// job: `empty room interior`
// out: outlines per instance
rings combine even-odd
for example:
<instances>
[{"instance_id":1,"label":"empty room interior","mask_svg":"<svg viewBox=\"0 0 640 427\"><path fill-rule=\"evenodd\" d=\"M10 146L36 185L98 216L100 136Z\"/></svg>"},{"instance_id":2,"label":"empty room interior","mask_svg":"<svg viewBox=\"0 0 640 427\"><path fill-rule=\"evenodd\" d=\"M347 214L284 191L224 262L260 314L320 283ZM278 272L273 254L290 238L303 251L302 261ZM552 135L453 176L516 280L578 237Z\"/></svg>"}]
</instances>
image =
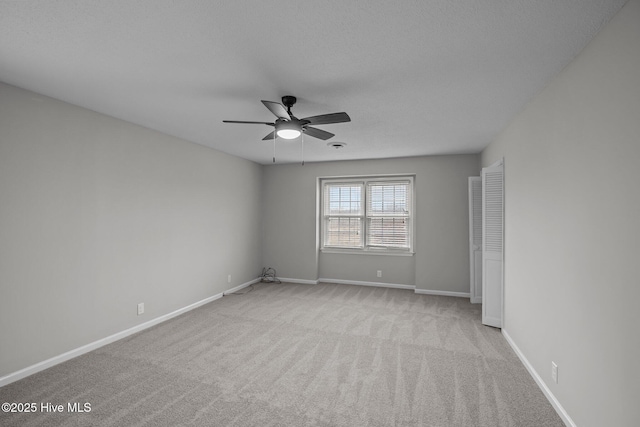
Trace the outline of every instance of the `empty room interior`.
<instances>
[{"instance_id":1,"label":"empty room interior","mask_svg":"<svg viewBox=\"0 0 640 427\"><path fill-rule=\"evenodd\" d=\"M71 425L563 426L640 426L640 278L640 45L640 0L401 2L372 1L230 2L185 1L62 2L0 1L0 422L4 426Z\"/></svg>"}]
</instances>

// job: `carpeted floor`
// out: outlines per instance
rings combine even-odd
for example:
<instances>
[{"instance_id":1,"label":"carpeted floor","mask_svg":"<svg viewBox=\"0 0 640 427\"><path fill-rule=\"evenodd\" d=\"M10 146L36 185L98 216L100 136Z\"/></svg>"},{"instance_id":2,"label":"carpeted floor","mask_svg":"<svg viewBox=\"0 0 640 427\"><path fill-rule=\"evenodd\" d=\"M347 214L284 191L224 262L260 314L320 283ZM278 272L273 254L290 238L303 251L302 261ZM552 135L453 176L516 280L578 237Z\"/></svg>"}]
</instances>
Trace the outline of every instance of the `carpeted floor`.
<instances>
[{"instance_id":1,"label":"carpeted floor","mask_svg":"<svg viewBox=\"0 0 640 427\"><path fill-rule=\"evenodd\" d=\"M36 402L37 413L12 414L0 413L1 426L426 426L564 426L562 422L498 330L480 325L481 307L461 298L419 295L407 290L341 285L256 284L252 292L228 296L142 332L9 385L0 389L0 402ZM68 413L68 403L90 404L90 412ZM64 404L64 412L42 412L41 403Z\"/></svg>"}]
</instances>

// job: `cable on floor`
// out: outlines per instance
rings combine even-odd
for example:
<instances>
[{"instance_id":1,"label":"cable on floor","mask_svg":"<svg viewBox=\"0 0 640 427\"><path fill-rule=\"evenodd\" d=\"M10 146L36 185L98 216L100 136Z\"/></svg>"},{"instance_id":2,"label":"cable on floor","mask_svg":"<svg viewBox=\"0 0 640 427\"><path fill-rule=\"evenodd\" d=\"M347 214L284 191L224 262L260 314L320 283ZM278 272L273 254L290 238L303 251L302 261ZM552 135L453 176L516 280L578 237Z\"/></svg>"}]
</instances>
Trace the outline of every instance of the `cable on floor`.
<instances>
[{"instance_id":1,"label":"cable on floor","mask_svg":"<svg viewBox=\"0 0 640 427\"><path fill-rule=\"evenodd\" d=\"M239 295L243 295L248 293L254 290L254 289L253 285L249 285L249 286L232 293L224 294L224 296Z\"/></svg>"}]
</instances>

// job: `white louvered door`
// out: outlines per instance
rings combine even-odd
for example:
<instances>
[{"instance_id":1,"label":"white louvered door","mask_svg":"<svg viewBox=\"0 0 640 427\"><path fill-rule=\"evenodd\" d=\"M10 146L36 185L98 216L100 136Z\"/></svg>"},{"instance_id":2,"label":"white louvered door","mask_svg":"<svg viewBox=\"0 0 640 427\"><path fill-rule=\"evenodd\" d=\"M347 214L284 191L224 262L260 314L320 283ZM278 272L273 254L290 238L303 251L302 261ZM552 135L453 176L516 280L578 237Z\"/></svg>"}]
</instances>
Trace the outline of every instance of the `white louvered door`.
<instances>
[{"instance_id":1,"label":"white louvered door","mask_svg":"<svg viewBox=\"0 0 640 427\"><path fill-rule=\"evenodd\" d=\"M470 257L470 303L482 303L482 204L482 177L469 177L469 235Z\"/></svg>"},{"instance_id":2,"label":"white louvered door","mask_svg":"<svg viewBox=\"0 0 640 427\"><path fill-rule=\"evenodd\" d=\"M482 305L482 324L502 328L503 301L503 264L504 224L504 170L502 160L499 163L482 169Z\"/></svg>"}]
</instances>

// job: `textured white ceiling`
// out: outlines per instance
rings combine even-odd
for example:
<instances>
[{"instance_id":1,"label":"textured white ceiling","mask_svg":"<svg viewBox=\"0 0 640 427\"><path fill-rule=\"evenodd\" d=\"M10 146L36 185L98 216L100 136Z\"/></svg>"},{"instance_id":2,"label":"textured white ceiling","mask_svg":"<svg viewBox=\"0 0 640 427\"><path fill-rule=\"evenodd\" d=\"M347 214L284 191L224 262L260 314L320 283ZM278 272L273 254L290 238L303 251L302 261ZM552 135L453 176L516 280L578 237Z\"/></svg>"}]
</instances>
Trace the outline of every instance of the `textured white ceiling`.
<instances>
[{"instance_id":1,"label":"textured white ceiling","mask_svg":"<svg viewBox=\"0 0 640 427\"><path fill-rule=\"evenodd\" d=\"M622 6L626 0L413 0L215 1L121 0L113 1L63 0L59 1L0 1L0 81L27 89L264 164L271 163L273 143L260 140L273 129L263 125L222 124L222 119L272 121L275 117L260 103L261 99L276 101L289 94L299 97L293 111L297 118L346 110L353 122L318 126L337 135L328 141L305 137L305 160L318 161L480 152L546 83L557 74ZM300 142L277 141L277 163L300 161ZM329 141L348 144L340 151L326 146Z\"/></svg>"}]
</instances>

